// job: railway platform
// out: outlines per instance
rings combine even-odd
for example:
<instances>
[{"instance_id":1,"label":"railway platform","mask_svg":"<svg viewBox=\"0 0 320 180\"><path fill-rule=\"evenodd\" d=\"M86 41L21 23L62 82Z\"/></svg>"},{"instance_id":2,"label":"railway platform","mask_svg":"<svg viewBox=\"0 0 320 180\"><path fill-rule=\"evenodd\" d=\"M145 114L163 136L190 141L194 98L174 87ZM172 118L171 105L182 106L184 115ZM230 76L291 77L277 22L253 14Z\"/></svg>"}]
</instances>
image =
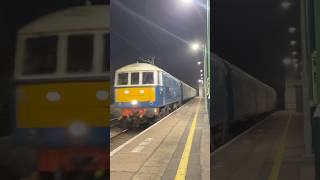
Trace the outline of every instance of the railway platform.
<instances>
[{"instance_id":1,"label":"railway platform","mask_svg":"<svg viewBox=\"0 0 320 180\"><path fill-rule=\"evenodd\" d=\"M178 109L125 143L114 150L110 153L110 173L111 179L119 179L123 180L136 179L134 180L143 179L210 179L210 131L208 117L204 107L204 100L200 98L194 98Z\"/></svg>"},{"instance_id":2,"label":"railway platform","mask_svg":"<svg viewBox=\"0 0 320 180\"><path fill-rule=\"evenodd\" d=\"M269 116L242 134L223 146L219 148L211 154L211 171L210 175L213 180L283 180L314 180L314 168L313 157L306 157L304 151L303 122L303 115L299 113L284 111L278 111Z\"/></svg>"}]
</instances>

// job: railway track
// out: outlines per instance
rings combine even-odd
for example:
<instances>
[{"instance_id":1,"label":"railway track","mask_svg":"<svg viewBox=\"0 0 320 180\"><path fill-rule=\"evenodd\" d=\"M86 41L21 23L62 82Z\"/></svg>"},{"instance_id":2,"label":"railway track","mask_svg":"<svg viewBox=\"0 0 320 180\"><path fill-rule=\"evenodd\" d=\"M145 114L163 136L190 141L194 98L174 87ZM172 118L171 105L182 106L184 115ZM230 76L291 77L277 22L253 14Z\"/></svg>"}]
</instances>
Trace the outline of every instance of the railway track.
<instances>
[{"instance_id":1,"label":"railway track","mask_svg":"<svg viewBox=\"0 0 320 180\"><path fill-rule=\"evenodd\" d=\"M115 149L131 139L132 138L137 135L145 129L149 127L152 124L147 125L143 125L139 128L134 128L130 129L124 128L119 127L119 122L118 124L117 118L112 118L110 124L110 152L111 152ZM161 121L163 118L176 111L177 109L174 110L168 113L160 119L157 121Z\"/></svg>"},{"instance_id":2,"label":"railway track","mask_svg":"<svg viewBox=\"0 0 320 180\"><path fill-rule=\"evenodd\" d=\"M132 138L141 132L141 130L135 129L123 129L117 132L113 132L116 130L111 129L110 134L110 152L112 151L118 147Z\"/></svg>"}]
</instances>

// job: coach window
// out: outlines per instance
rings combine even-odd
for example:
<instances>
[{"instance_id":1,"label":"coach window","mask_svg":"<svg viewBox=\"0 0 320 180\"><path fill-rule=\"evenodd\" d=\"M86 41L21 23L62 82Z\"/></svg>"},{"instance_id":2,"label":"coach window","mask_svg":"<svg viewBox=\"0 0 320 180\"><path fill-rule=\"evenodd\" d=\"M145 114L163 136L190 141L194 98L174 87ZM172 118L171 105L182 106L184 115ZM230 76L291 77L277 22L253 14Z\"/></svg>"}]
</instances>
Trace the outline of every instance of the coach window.
<instances>
[{"instance_id":1,"label":"coach window","mask_svg":"<svg viewBox=\"0 0 320 180\"><path fill-rule=\"evenodd\" d=\"M139 83L139 72L135 72L131 73L131 85L138 85Z\"/></svg>"},{"instance_id":2,"label":"coach window","mask_svg":"<svg viewBox=\"0 0 320 180\"><path fill-rule=\"evenodd\" d=\"M110 53L110 34L105 34L104 37L104 60L103 71L109 71L110 67L110 61L109 57Z\"/></svg>"},{"instance_id":3,"label":"coach window","mask_svg":"<svg viewBox=\"0 0 320 180\"><path fill-rule=\"evenodd\" d=\"M120 73L118 74L117 85L127 85L128 83L128 73Z\"/></svg>"},{"instance_id":4,"label":"coach window","mask_svg":"<svg viewBox=\"0 0 320 180\"><path fill-rule=\"evenodd\" d=\"M67 71L70 72L74 73L89 72L92 70L93 50L93 35L70 35L68 39L68 54Z\"/></svg>"},{"instance_id":5,"label":"coach window","mask_svg":"<svg viewBox=\"0 0 320 180\"><path fill-rule=\"evenodd\" d=\"M153 72L143 72L143 79L142 83L145 84L154 84L154 77Z\"/></svg>"},{"instance_id":6,"label":"coach window","mask_svg":"<svg viewBox=\"0 0 320 180\"><path fill-rule=\"evenodd\" d=\"M58 38L55 36L46 36L48 37L44 37L28 38L26 41L26 48L25 52L24 61L23 74L27 75L36 74L48 74L56 72L57 50L57 46Z\"/></svg>"}]
</instances>

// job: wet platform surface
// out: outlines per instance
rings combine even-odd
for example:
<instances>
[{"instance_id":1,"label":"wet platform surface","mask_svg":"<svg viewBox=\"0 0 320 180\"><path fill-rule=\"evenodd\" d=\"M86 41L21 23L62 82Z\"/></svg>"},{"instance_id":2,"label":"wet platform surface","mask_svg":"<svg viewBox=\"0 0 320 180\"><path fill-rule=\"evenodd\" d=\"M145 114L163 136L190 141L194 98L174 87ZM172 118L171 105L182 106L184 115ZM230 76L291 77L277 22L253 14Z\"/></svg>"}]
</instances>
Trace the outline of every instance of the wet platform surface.
<instances>
[{"instance_id":1,"label":"wet platform surface","mask_svg":"<svg viewBox=\"0 0 320 180\"><path fill-rule=\"evenodd\" d=\"M130 179L177 179L184 177L187 179L210 179L210 130L208 122L208 117L204 107L204 99L196 98L191 100L177 110L149 128L110 153L110 169L111 179L119 179L123 180Z\"/></svg>"},{"instance_id":2,"label":"wet platform surface","mask_svg":"<svg viewBox=\"0 0 320 180\"><path fill-rule=\"evenodd\" d=\"M306 157L304 150L303 115L299 113L280 111L274 113L237 138L227 144L211 154L211 171L210 175L213 180L290 180L313 180L314 178L313 157Z\"/></svg>"}]
</instances>

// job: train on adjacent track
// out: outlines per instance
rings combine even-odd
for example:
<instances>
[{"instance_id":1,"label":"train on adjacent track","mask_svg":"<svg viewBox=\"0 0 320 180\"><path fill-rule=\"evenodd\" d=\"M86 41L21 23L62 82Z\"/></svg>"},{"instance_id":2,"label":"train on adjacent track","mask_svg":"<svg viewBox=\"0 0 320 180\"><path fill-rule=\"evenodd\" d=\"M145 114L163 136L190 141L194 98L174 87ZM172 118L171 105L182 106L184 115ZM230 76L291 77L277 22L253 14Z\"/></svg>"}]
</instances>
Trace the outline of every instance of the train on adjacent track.
<instances>
[{"instance_id":1,"label":"train on adjacent track","mask_svg":"<svg viewBox=\"0 0 320 180\"><path fill-rule=\"evenodd\" d=\"M143 123L151 123L167 114L171 111L176 109L184 102L196 96L197 90L171 75L162 69L150 63L140 63L138 62L122 67L115 72L114 95L114 104L119 113L118 118L124 126L138 127Z\"/></svg>"},{"instance_id":2,"label":"train on adjacent track","mask_svg":"<svg viewBox=\"0 0 320 180\"><path fill-rule=\"evenodd\" d=\"M277 99L277 93L273 88L263 83L242 70L223 59L215 55L212 55L211 66L213 68L211 77L212 81L211 93L213 97L210 101L212 109L210 112L211 136L213 141L218 138L223 141L227 139L231 127L239 122L245 121L253 117L270 112L276 109Z\"/></svg>"},{"instance_id":3,"label":"train on adjacent track","mask_svg":"<svg viewBox=\"0 0 320 180\"><path fill-rule=\"evenodd\" d=\"M15 67L16 94L15 99L15 138L17 143L33 145L37 148L38 171L43 179L51 179L55 173L64 174L62 178L71 179L68 174L81 170L91 173L92 177L96 175L107 176L109 165L107 156L108 150L108 139L109 97L109 55L110 9L108 5L88 5L74 7L55 12L35 20L19 30L17 37L17 43Z\"/></svg>"}]
</instances>

